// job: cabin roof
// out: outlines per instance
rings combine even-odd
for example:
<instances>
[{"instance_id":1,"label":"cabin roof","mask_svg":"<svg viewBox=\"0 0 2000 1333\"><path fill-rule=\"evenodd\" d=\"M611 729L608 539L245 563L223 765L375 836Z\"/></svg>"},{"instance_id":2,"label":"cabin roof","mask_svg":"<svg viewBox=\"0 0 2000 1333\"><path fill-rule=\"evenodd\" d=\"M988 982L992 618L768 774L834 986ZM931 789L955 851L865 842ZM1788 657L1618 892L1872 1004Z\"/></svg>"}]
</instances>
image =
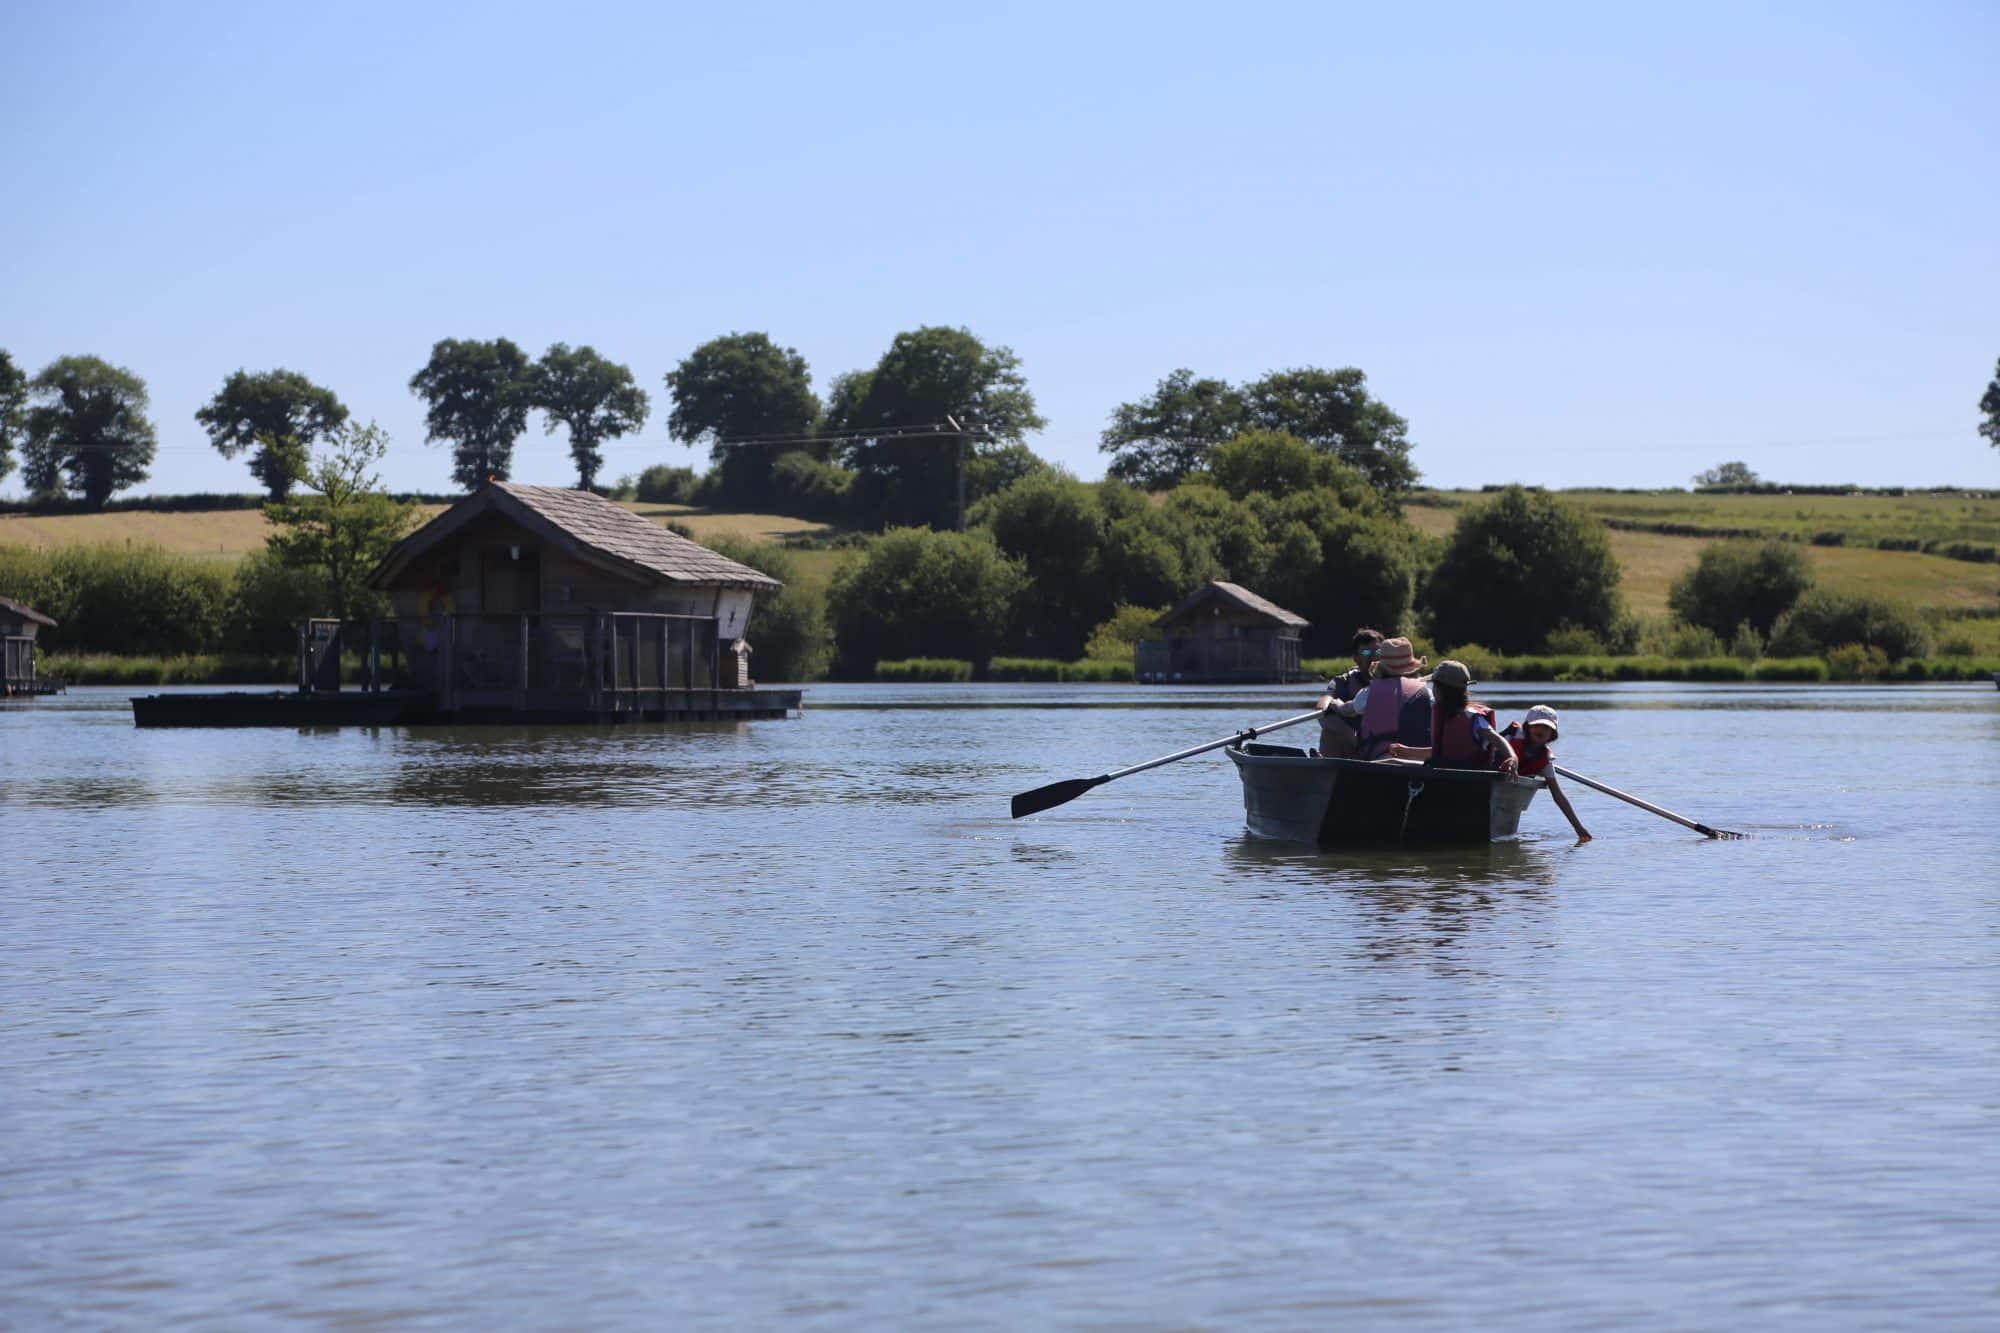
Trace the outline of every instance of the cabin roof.
<instances>
[{"instance_id":1,"label":"cabin roof","mask_svg":"<svg viewBox=\"0 0 2000 1333\"><path fill-rule=\"evenodd\" d=\"M387 585L408 563L447 539L477 517L490 512L501 514L560 546L595 555L643 576L679 583L764 589L779 589L783 583L652 522L592 492L493 481L445 511L394 547L368 581L376 589Z\"/></svg>"},{"instance_id":2,"label":"cabin roof","mask_svg":"<svg viewBox=\"0 0 2000 1333\"><path fill-rule=\"evenodd\" d=\"M1274 624L1302 628L1311 624L1308 620L1275 604L1240 585L1216 580L1197 590L1159 618L1156 623L1163 627L1174 623L1213 600L1225 600Z\"/></svg>"},{"instance_id":3,"label":"cabin roof","mask_svg":"<svg viewBox=\"0 0 2000 1333\"><path fill-rule=\"evenodd\" d=\"M26 605L0 594L0 611L44 626L55 627L58 622Z\"/></svg>"}]
</instances>

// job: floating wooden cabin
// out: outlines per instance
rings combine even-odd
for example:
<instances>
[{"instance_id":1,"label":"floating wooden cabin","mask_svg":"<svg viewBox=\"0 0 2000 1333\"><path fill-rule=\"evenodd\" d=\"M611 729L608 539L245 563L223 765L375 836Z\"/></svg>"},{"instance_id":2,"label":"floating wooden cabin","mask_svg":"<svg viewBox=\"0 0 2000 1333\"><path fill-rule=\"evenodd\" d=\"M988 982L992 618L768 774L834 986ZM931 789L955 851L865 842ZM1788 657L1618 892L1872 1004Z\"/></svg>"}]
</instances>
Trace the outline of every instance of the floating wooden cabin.
<instances>
[{"instance_id":1,"label":"floating wooden cabin","mask_svg":"<svg viewBox=\"0 0 2000 1333\"><path fill-rule=\"evenodd\" d=\"M301 629L297 695L158 696L133 702L140 725L184 722L190 698L231 700L247 721L291 722L295 713L367 721L477 721L686 720L783 716L800 705L800 690L757 689L748 678L749 649L743 638L756 593L780 589L780 582L586 491L493 482L448 509L393 548L368 581L391 602L393 617L369 622L313 621ZM183 724L224 725L230 708L205 703L206 717Z\"/></svg>"},{"instance_id":2,"label":"floating wooden cabin","mask_svg":"<svg viewBox=\"0 0 2000 1333\"><path fill-rule=\"evenodd\" d=\"M1149 683L1288 683L1307 679L1301 664L1301 633L1311 622L1236 584L1215 580L1188 596L1156 622L1161 638L1139 642L1134 653L1137 680Z\"/></svg>"},{"instance_id":3,"label":"floating wooden cabin","mask_svg":"<svg viewBox=\"0 0 2000 1333\"><path fill-rule=\"evenodd\" d=\"M0 697L52 693L61 686L38 675L36 639L40 627L56 627L56 621L26 605L0 595Z\"/></svg>"}]
</instances>

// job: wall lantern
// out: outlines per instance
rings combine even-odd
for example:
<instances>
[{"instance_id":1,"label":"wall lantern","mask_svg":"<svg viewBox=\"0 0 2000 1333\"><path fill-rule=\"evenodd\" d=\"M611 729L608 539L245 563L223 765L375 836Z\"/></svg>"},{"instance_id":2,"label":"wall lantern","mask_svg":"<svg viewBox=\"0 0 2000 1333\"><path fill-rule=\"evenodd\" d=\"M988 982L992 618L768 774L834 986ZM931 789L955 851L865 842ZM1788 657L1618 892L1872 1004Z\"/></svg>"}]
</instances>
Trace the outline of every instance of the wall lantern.
<instances>
[{"instance_id":1,"label":"wall lantern","mask_svg":"<svg viewBox=\"0 0 2000 1333\"><path fill-rule=\"evenodd\" d=\"M518 561L521 553L520 545L516 544L510 547L510 555L511 559Z\"/></svg>"}]
</instances>

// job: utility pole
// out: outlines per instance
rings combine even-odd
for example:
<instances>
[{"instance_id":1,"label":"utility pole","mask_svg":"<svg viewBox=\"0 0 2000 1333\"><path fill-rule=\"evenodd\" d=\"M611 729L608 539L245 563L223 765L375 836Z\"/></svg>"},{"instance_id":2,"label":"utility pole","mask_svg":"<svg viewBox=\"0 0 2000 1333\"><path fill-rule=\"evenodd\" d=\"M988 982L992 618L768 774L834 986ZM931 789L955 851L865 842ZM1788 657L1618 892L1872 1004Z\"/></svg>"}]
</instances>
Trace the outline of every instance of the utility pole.
<instances>
[{"instance_id":1,"label":"utility pole","mask_svg":"<svg viewBox=\"0 0 2000 1333\"><path fill-rule=\"evenodd\" d=\"M964 531L966 527L965 475L966 463L966 434L963 427L954 416L947 415L946 420L957 437L957 463L956 486L957 510L957 530Z\"/></svg>"}]
</instances>

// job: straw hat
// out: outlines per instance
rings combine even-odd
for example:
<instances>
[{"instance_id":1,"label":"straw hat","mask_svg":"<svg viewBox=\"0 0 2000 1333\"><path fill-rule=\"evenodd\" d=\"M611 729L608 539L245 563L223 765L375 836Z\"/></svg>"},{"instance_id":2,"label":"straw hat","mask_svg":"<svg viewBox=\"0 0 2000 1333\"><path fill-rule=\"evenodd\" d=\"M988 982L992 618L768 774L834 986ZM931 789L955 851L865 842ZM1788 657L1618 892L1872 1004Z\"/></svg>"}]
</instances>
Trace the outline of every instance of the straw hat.
<instances>
[{"instance_id":1,"label":"straw hat","mask_svg":"<svg viewBox=\"0 0 2000 1333\"><path fill-rule=\"evenodd\" d=\"M1551 740L1559 738L1558 717L1557 711L1553 707L1546 705L1536 705L1529 708L1523 716L1523 730L1537 723L1547 725L1553 733Z\"/></svg>"},{"instance_id":2,"label":"straw hat","mask_svg":"<svg viewBox=\"0 0 2000 1333\"><path fill-rule=\"evenodd\" d=\"M1418 670L1423 660L1415 655L1410 640L1401 636L1384 640L1374 657L1374 667L1377 674L1400 676L1412 674Z\"/></svg>"}]
</instances>

